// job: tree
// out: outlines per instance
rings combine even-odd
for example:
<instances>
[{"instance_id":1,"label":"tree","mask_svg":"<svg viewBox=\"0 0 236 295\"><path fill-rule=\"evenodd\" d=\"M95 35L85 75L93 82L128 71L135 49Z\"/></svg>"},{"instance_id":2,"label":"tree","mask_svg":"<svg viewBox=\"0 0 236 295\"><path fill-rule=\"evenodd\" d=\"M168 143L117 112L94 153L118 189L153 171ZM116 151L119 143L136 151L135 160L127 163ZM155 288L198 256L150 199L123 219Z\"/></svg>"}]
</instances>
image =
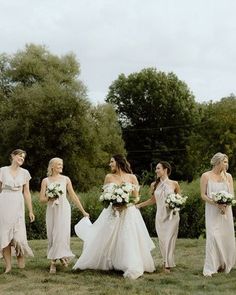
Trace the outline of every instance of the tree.
<instances>
[{"instance_id":1,"label":"tree","mask_svg":"<svg viewBox=\"0 0 236 295\"><path fill-rule=\"evenodd\" d=\"M235 157L236 151L236 97L233 93L228 97L223 98L218 102L210 102L206 104L201 105L202 110L201 121L200 127L196 129L195 135L190 138L189 152L191 155L191 157L196 164L197 171L200 175L204 171L210 167L210 160L213 155L218 152L226 153L229 157L230 164L229 169L234 175L236 172L236 159Z\"/></svg>"},{"instance_id":2,"label":"tree","mask_svg":"<svg viewBox=\"0 0 236 295\"><path fill-rule=\"evenodd\" d=\"M140 174L144 170L153 169L155 164L161 159L170 161L174 167L174 177L184 179L188 179L192 178L193 174L191 167L187 167L186 162L188 158L187 148L189 137L193 131L195 126L199 121L199 111L193 95L184 82L179 80L173 73L166 74L150 67L137 73L130 74L128 77L122 74L111 85L106 100L114 105L118 114L123 131L129 160L134 164Z\"/></svg>"},{"instance_id":3,"label":"tree","mask_svg":"<svg viewBox=\"0 0 236 295\"><path fill-rule=\"evenodd\" d=\"M102 120L95 122L93 113L95 109L88 100L86 94L86 88L78 78L80 71L79 64L73 54L69 54L59 57L52 54L44 47L31 44L26 46L25 50L19 51L11 57L4 57L0 63L4 65L1 72L1 98L4 103L0 108L0 114L2 123L0 127L0 134L3 134L0 150L2 157L1 164L7 164L9 152L18 147L25 149L28 155L26 164L33 177L32 184L32 189L39 189L40 180L45 176L48 162L50 158L57 156L63 158L65 174L71 177L75 187L85 190L101 181L105 173L105 164L109 163L108 153L118 150L123 152L124 148L120 130L116 128L109 129L116 137L117 150L108 140L112 140L109 132L104 141L110 148L100 144L95 132L95 128L105 128ZM118 124L115 115L109 117L110 126ZM100 158L100 152L107 152L106 157ZM104 111L104 117L108 116Z\"/></svg>"}]
</instances>

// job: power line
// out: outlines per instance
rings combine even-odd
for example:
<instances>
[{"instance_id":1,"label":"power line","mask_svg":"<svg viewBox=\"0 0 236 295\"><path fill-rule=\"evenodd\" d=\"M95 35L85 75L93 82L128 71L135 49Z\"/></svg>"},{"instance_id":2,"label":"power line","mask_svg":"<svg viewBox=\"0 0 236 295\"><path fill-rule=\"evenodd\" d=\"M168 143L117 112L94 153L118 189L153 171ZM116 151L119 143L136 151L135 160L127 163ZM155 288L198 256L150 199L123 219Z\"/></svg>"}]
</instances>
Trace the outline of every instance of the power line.
<instances>
[{"instance_id":1,"label":"power line","mask_svg":"<svg viewBox=\"0 0 236 295\"><path fill-rule=\"evenodd\" d=\"M153 128L140 128L124 129L121 131L125 132L142 131L157 130L161 131L167 129L173 129L184 128L191 127L202 126L208 123L213 119L209 119L206 121L201 123L195 124L190 124L171 126L164 126Z\"/></svg>"},{"instance_id":2,"label":"power line","mask_svg":"<svg viewBox=\"0 0 236 295\"><path fill-rule=\"evenodd\" d=\"M155 153L155 152L160 153L169 152L182 151L186 151L186 148L174 148L176 149L172 148L174 149L152 149L146 150L148 149L144 150L145 149L141 150L143 149L137 150L132 150L126 151L129 153L146 153L150 152Z\"/></svg>"}]
</instances>

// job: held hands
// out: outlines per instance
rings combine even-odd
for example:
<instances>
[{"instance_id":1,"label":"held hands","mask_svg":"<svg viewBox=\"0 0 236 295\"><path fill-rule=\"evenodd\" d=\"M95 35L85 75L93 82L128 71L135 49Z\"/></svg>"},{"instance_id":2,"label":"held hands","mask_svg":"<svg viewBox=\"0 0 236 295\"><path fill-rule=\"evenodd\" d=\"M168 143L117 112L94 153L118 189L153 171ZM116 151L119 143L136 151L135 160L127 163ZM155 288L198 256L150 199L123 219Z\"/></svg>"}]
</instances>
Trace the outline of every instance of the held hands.
<instances>
[{"instance_id":1,"label":"held hands","mask_svg":"<svg viewBox=\"0 0 236 295\"><path fill-rule=\"evenodd\" d=\"M32 211L31 213L30 211L29 216L31 224L33 221L34 223L35 217L35 216Z\"/></svg>"}]
</instances>

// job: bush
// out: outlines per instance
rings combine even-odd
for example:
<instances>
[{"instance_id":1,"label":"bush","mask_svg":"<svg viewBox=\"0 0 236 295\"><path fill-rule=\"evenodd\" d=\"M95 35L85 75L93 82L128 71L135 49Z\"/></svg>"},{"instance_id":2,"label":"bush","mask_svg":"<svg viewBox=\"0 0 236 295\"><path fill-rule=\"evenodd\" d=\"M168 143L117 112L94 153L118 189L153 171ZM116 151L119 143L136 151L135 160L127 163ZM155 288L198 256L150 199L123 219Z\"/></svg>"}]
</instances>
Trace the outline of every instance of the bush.
<instances>
[{"instance_id":1,"label":"bush","mask_svg":"<svg viewBox=\"0 0 236 295\"><path fill-rule=\"evenodd\" d=\"M35 221L31 224L28 216L28 212L26 209L26 219L25 217L26 222L27 234L28 239L45 239L46 237L46 208L45 204L40 203L38 193L32 193L32 198L33 208L35 216Z\"/></svg>"},{"instance_id":2,"label":"bush","mask_svg":"<svg viewBox=\"0 0 236 295\"><path fill-rule=\"evenodd\" d=\"M205 224L204 203L201 199L200 195L199 180L196 180L189 184L185 182L180 183L181 189L181 193L188 196L188 199L184 208L180 212L179 238L199 238L199 236L204 235L205 231ZM148 206L141 209L141 213L151 236L156 236L155 223L156 205ZM150 191L148 187L144 186L141 190L141 201L144 201L150 197Z\"/></svg>"},{"instance_id":3,"label":"bush","mask_svg":"<svg viewBox=\"0 0 236 295\"><path fill-rule=\"evenodd\" d=\"M188 199L184 208L180 212L179 238L198 238L201 236L205 236L205 220L204 202L202 201L200 196L199 179L189 183L184 182L180 183L181 190L183 195L187 195ZM46 208L45 204L40 204L38 197L38 193L33 193L33 205L36 218L34 223L30 224L28 215L26 219L28 239L42 239L46 238L45 212ZM94 222L102 211L103 207L99 200L99 197L101 193L101 187L95 187L85 193L80 193L80 199L86 211L89 212L91 221ZM156 205L141 208L141 213L151 236L156 236L155 223ZM74 229L74 225L83 217L80 211L72 204L71 229L72 235L75 235ZM150 197L150 191L148 186L143 186L140 191L141 199L140 201L144 201Z\"/></svg>"}]
</instances>

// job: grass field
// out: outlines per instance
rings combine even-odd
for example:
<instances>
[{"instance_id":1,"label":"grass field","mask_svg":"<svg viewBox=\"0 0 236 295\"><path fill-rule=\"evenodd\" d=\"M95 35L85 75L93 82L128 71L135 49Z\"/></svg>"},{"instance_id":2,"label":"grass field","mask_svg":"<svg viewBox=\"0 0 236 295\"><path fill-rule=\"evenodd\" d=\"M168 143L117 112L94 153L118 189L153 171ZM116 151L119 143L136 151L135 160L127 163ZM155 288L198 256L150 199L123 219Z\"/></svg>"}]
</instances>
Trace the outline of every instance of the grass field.
<instances>
[{"instance_id":1,"label":"grass field","mask_svg":"<svg viewBox=\"0 0 236 295\"><path fill-rule=\"evenodd\" d=\"M0 291L0 295L37 295L48 294L53 295L70 294L100 294L109 295L128 294L132 295L139 294L176 295L181 294L225 294L223 295L235 294L236 290L236 271L235 267L228 275L222 273L218 274L211 278L206 278L202 276L202 270L204 258L205 239L194 240L178 239L176 249L176 260L177 266L170 275L162 272L161 265L161 261L158 247L152 252L157 268L156 272L149 274L145 273L144 276L136 280L123 279L121 272L111 271L107 272L103 271L94 271L90 270L82 271L71 271L72 263L69 268L65 269L58 264L58 269L57 274L51 275L48 273L49 265L45 255L47 246L47 240L34 240L29 242L34 251L35 257L27 260L26 268L22 270L17 269L14 259L14 266L11 274L3 274L3 263L1 260ZM73 250L76 255L80 255L82 247L82 243L76 238L72 238L71 245ZM154 239L156 246L158 240Z\"/></svg>"}]
</instances>

